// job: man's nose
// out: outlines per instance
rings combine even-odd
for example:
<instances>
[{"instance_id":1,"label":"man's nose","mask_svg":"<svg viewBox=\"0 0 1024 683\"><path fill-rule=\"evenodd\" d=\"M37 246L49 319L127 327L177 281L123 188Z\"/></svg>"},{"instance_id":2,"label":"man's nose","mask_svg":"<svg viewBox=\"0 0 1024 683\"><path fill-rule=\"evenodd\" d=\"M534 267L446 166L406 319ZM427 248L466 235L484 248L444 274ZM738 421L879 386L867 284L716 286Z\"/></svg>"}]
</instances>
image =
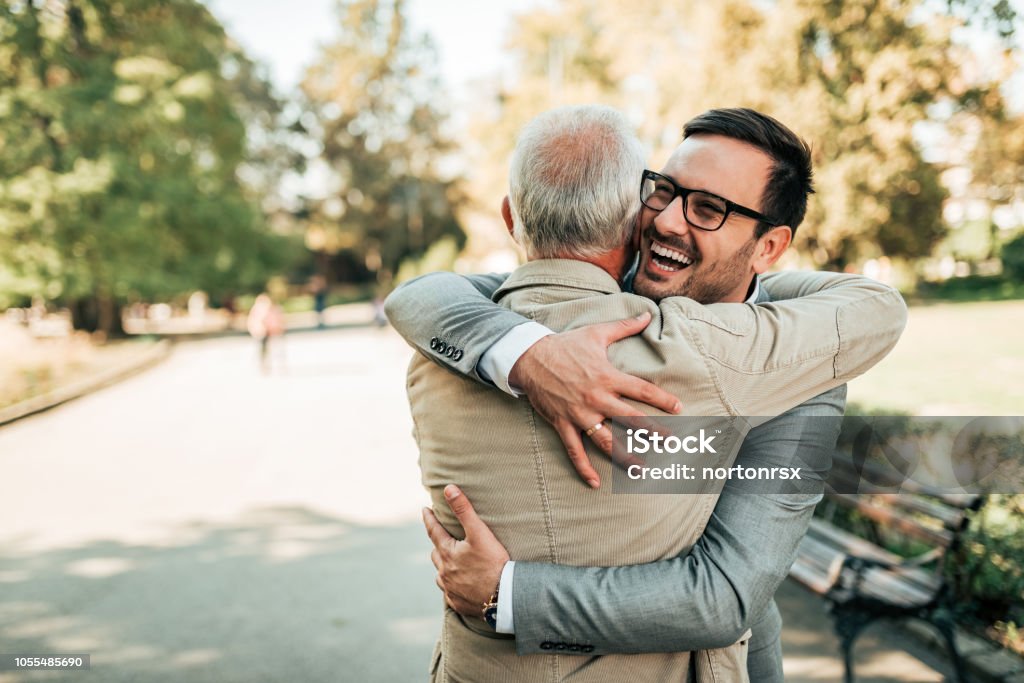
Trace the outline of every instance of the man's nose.
<instances>
[{"instance_id":1,"label":"man's nose","mask_svg":"<svg viewBox=\"0 0 1024 683\"><path fill-rule=\"evenodd\" d=\"M666 234L670 234L683 236L688 234L690 230L690 226L685 219L684 212L684 205L682 197L675 197L672 202L655 217L654 224L659 233Z\"/></svg>"}]
</instances>

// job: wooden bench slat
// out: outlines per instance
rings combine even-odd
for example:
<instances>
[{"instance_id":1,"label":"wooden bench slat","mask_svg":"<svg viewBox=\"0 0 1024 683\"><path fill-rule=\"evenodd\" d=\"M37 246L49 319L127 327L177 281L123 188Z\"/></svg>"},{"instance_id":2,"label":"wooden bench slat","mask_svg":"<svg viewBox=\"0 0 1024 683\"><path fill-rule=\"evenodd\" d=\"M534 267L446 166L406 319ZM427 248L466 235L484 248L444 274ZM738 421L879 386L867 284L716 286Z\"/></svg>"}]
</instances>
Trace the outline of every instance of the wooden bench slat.
<instances>
[{"instance_id":1,"label":"wooden bench slat","mask_svg":"<svg viewBox=\"0 0 1024 683\"><path fill-rule=\"evenodd\" d=\"M898 556L879 547L872 543L849 532L845 531L817 518L811 519L809 531L821 538L827 539L829 544L849 554L890 563L897 563L902 559Z\"/></svg>"},{"instance_id":2,"label":"wooden bench slat","mask_svg":"<svg viewBox=\"0 0 1024 683\"><path fill-rule=\"evenodd\" d=\"M910 581L910 572L902 572L896 573L880 569L870 569L865 572L860 588L861 594L869 595L880 598L886 601L907 606L926 604L932 600L939 585L939 581L928 581L933 585L923 586Z\"/></svg>"},{"instance_id":3,"label":"wooden bench slat","mask_svg":"<svg viewBox=\"0 0 1024 683\"><path fill-rule=\"evenodd\" d=\"M790 576L814 592L820 595L827 593L830 587L829 583L825 574L820 574L812 568L804 564L799 557L790 570Z\"/></svg>"},{"instance_id":4,"label":"wooden bench slat","mask_svg":"<svg viewBox=\"0 0 1024 683\"><path fill-rule=\"evenodd\" d=\"M852 555L897 565L904 560L896 555L882 549L867 541L817 519L812 519L808 533L801 542L798 557L803 560L804 569L826 576L837 556ZM871 569L865 572L865 584L874 584L879 591L885 591L892 581L906 585L916 601L924 601L939 589L942 581L935 573L917 568L907 568L894 571Z\"/></svg>"},{"instance_id":5,"label":"wooden bench slat","mask_svg":"<svg viewBox=\"0 0 1024 683\"><path fill-rule=\"evenodd\" d=\"M848 494L832 494L832 498L873 520L892 527L907 535L926 542L947 547L952 543L954 536L948 529L930 527L893 511L891 507L885 507L873 502L867 497Z\"/></svg>"},{"instance_id":6,"label":"wooden bench slat","mask_svg":"<svg viewBox=\"0 0 1024 683\"><path fill-rule=\"evenodd\" d=\"M939 520L947 530L958 531L965 526L967 519L966 511L961 509L942 505L920 496L912 494L877 494L872 497L883 499L890 504L912 512L916 512Z\"/></svg>"},{"instance_id":7,"label":"wooden bench slat","mask_svg":"<svg viewBox=\"0 0 1024 683\"><path fill-rule=\"evenodd\" d=\"M984 502L983 496L956 494L934 491L899 477L884 478L890 473L874 471L867 466L860 469L840 458L826 482L826 501L853 509L879 532L890 532L925 543L929 548L914 558L905 559L820 517L812 518L790 571L790 578L825 598L833 605L832 614L843 645L847 680L853 680L852 657L853 638L846 637L861 625L877 617L919 617L936 623L939 608L950 600L943 573L948 566L950 548L966 529L969 521L968 511L977 511ZM959 674L961 667L955 644L951 642L951 651ZM929 571L924 567L936 562L935 570Z\"/></svg>"}]
</instances>

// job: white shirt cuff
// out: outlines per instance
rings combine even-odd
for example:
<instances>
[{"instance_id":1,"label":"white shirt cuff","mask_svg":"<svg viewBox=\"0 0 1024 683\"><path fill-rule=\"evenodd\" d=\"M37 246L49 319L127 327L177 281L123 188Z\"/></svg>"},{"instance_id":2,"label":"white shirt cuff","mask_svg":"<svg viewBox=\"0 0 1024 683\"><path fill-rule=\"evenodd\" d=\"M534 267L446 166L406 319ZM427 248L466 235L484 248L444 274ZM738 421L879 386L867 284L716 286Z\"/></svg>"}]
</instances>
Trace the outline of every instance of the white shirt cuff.
<instances>
[{"instance_id":1,"label":"white shirt cuff","mask_svg":"<svg viewBox=\"0 0 1024 683\"><path fill-rule=\"evenodd\" d=\"M509 560L505 565L499 578L498 597L498 603L496 619L496 632L506 634L514 634L513 604L512 599L514 568L514 561Z\"/></svg>"},{"instance_id":2,"label":"white shirt cuff","mask_svg":"<svg viewBox=\"0 0 1024 683\"><path fill-rule=\"evenodd\" d=\"M478 362L477 371L480 376L514 397L522 396L522 391L510 386L508 377L519 358L540 339L553 333L553 331L538 323L530 321L514 327L484 353Z\"/></svg>"}]
</instances>

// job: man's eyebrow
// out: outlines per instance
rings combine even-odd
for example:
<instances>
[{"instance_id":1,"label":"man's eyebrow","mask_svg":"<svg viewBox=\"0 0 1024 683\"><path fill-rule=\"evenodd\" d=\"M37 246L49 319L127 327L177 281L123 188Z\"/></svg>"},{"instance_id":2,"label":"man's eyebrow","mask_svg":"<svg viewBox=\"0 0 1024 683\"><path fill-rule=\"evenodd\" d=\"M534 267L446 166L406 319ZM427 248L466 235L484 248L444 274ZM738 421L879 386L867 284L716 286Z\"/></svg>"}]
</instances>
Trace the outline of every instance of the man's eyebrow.
<instances>
[{"instance_id":1,"label":"man's eyebrow","mask_svg":"<svg viewBox=\"0 0 1024 683\"><path fill-rule=\"evenodd\" d=\"M710 194L721 199L728 199L723 195L716 191L700 187L690 187L680 181L675 177L667 173L659 172L663 176L670 179L680 187L689 190L697 192L702 192L706 194Z\"/></svg>"},{"instance_id":2,"label":"man's eyebrow","mask_svg":"<svg viewBox=\"0 0 1024 683\"><path fill-rule=\"evenodd\" d=\"M678 177L664 170L656 172L660 175L671 180L679 186L686 189L695 190L706 192L710 192L709 190L705 190L696 188L689 187L686 183L680 181ZM716 193L711 192L712 194Z\"/></svg>"}]
</instances>

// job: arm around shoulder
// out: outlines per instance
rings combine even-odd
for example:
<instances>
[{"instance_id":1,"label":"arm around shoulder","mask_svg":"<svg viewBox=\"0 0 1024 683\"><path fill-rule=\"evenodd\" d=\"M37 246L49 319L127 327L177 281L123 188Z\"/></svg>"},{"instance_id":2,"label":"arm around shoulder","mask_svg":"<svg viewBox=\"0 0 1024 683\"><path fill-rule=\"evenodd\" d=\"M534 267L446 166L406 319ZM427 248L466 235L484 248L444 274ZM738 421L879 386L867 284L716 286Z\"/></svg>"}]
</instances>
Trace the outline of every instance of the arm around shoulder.
<instances>
[{"instance_id":1,"label":"arm around shoulder","mask_svg":"<svg viewBox=\"0 0 1024 683\"><path fill-rule=\"evenodd\" d=\"M869 369L891 351L907 323L906 304L896 289L862 276L842 274L798 272L766 276L762 281L772 295L795 297L756 305L721 303L703 306L689 299L673 297L661 302L667 325L675 325L710 362L719 387L735 414L751 416L780 414L811 397L838 386Z\"/></svg>"},{"instance_id":2,"label":"arm around shoulder","mask_svg":"<svg viewBox=\"0 0 1024 683\"><path fill-rule=\"evenodd\" d=\"M898 341L907 323L907 305L899 291L892 287L862 275L825 272L789 271L762 276L762 282L777 305L784 307L801 298L820 299L836 303L835 320L837 349L834 361L834 373L836 378L844 382L865 372L887 355Z\"/></svg>"}]
</instances>

